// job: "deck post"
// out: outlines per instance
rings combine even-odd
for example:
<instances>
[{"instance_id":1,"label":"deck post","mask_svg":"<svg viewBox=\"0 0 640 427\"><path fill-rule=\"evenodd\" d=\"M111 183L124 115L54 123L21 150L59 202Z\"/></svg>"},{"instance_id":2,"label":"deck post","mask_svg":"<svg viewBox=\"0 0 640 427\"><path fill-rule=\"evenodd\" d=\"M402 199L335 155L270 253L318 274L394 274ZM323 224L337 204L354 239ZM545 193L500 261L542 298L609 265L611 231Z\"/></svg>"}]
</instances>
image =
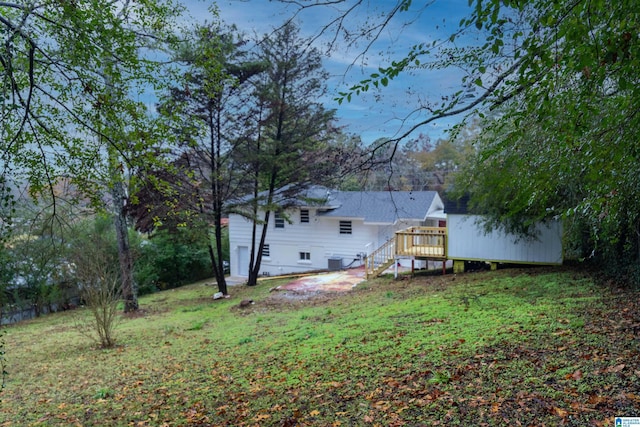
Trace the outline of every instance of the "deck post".
<instances>
[{"instance_id":1,"label":"deck post","mask_svg":"<svg viewBox=\"0 0 640 427\"><path fill-rule=\"evenodd\" d=\"M454 260L454 265L453 267L454 273L464 273L465 270L464 265L464 261L462 260Z\"/></svg>"},{"instance_id":2,"label":"deck post","mask_svg":"<svg viewBox=\"0 0 640 427\"><path fill-rule=\"evenodd\" d=\"M397 279L398 279L398 262L397 258L394 258L394 278Z\"/></svg>"}]
</instances>

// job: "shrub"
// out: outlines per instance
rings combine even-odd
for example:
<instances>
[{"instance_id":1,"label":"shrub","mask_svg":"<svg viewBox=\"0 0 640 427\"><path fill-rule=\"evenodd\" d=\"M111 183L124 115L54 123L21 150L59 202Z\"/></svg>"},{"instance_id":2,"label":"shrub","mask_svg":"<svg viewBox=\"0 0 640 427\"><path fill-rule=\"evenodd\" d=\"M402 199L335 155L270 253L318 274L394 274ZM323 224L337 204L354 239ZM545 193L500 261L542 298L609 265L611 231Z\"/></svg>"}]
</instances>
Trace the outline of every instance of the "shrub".
<instances>
[{"instance_id":1,"label":"shrub","mask_svg":"<svg viewBox=\"0 0 640 427\"><path fill-rule=\"evenodd\" d=\"M71 256L75 269L75 277L79 286L81 299L91 314L89 323L80 312L76 317L76 326L81 333L97 341L102 348L109 348L115 345L114 333L117 323L118 304L121 298L120 285L119 262L113 250L113 246L109 234L98 228L91 234L83 234L74 241Z\"/></svg>"},{"instance_id":2,"label":"shrub","mask_svg":"<svg viewBox=\"0 0 640 427\"><path fill-rule=\"evenodd\" d=\"M148 240L142 240L138 246L134 275L139 287L139 294L142 295L160 290L178 287L188 283L206 278L211 276L211 264L206 239L186 229L182 229L170 233L165 230L159 230Z\"/></svg>"}]
</instances>

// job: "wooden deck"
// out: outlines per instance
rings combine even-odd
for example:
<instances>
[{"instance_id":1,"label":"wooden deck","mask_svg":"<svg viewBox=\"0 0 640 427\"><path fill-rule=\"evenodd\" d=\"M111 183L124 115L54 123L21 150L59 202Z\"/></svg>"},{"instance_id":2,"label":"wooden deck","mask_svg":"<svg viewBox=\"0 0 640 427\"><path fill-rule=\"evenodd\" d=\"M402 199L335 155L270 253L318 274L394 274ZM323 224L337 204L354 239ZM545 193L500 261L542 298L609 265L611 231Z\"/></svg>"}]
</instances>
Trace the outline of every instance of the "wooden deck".
<instances>
[{"instance_id":1,"label":"wooden deck","mask_svg":"<svg viewBox=\"0 0 640 427\"><path fill-rule=\"evenodd\" d=\"M365 261L367 277L368 278L377 276L393 264L396 258L401 257L411 257L416 259L431 260L446 260L447 253L446 248L446 228L442 227L413 227L396 232L394 237L377 250L367 256Z\"/></svg>"},{"instance_id":2,"label":"wooden deck","mask_svg":"<svg viewBox=\"0 0 640 427\"><path fill-rule=\"evenodd\" d=\"M399 231L395 233L396 245L396 256L409 256L418 258L442 260L446 258L446 228L442 227L412 227L405 230Z\"/></svg>"}]
</instances>

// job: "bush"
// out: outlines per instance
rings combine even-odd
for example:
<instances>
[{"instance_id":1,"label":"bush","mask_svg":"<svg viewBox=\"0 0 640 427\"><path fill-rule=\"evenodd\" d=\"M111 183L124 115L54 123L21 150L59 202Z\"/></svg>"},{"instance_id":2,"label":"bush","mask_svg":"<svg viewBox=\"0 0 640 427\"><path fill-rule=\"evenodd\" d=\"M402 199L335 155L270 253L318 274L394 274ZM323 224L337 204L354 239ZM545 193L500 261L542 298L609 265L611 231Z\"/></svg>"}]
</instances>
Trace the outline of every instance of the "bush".
<instances>
[{"instance_id":1,"label":"bush","mask_svg":"<svg viewBox=\"0 0 640 427\"><path fill-rule=\"evenodd\" d=\"M119 317L117 316L118 304L121 298L120 285L120 266L117 256L114 252L112 232L105 227L100 227L100 221L95 221L93 233L80 233L73 242L70 256L75 269L74 274L80 289L80 296L83 303L91 313L91 320L87 322L86 317L79 312L76 317L76 326L82 334L96 340L102 348L109 348L115 346L115 338L114 333Z\"/></svg>"},{"instance_id":2,"label":"bush","mask_svg":"<svg viewBox=\"0 0 640 427\"><path fill-rule=\"evenodd\" d=\"M170 233L165 230L159 230L148 240L141 241L138 245L138 253L136 259L134 274L139 287L139 296L161 290L175 288L191 282L210 277L212 273L211 264L206 239L187 229L181 229Z\"/></svg>"},{"instance_id":3,"label":"bush","mask_svg":"<svg viewBox=\"0 0 640 427\"><path fill-rule=\"evenodd\" d=\"M108 267L96 263L91 267L86 268L87 274L91 277L87 277L82 281L81 288L81 297L88 310L91 312L92 321L88 324L83 321L77 321L76 324L81 333L97 341L101 348L112 348L115 344L115 336L114 332L117 325L118 316L118 304L121 298L120 287L119 285L120 281L118 275L111 272Z\"/></svg>"}]
</instances>

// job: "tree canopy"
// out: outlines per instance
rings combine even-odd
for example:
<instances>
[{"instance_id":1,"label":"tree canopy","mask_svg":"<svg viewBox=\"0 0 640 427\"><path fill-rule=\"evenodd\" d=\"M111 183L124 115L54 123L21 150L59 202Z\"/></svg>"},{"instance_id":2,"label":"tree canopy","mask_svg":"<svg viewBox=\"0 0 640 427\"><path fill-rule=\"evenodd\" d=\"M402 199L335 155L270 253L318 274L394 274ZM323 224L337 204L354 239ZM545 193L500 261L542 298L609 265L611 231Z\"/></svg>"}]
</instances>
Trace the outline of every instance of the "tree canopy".
<instances>
[{"instance_id":1,"label":"tree canopy","mask_svg":"<svg viewBox=\"0 0 640 427\"><path fill-rule=\"evenodd\" d=\"M580 257L595 257L624 270L639 260L640 210L637 195L640 189L638 128L640 100L639 82L640 54L638 39L640 24L640 8L636 2L624 1L614 3L587 1L546 2L538 1L501 10L499 2L490 9L477 8L475 22L495 36L488 41L485 63L497 63L493 59L503 57L513 70L492 93L484 133L478 142L476 161L459 182L459 187L471 193L473 203L479 209L490 214L493 224L524 234L528 233L533 221L562 217L569 232L568 246ZM517 41L516 49L508 45L511 40Z\"/></svg>"},{"instance_id":2,"label":"tree canopy","mask_svg":"<svg viewBox=\"0 0 640 427\"><path fill-rule=\"evenodd\" d=\"M136 132L136 145L144 141L143 126L134 125L145 118L144 107L136 98L148 85L158 81L157 62L140 56L143 49L147 51L167 40L166 28L179 9L169 1L95 1L89 0L65 2L43 0L34 2L3 2L0 6L0 31L3 41L0 51L0 118L0 149L2 172L7 186L17 176L28 183L33 194L52 188L57 177L64 175L75 178L91 176L104 143L111 145L123 156L124 163L134 159L125 149L126 143L121 138L124 128ZM123 125L120 132L107 131L108 123Z\"/></svg>"},{"instance_id":3,"label":"tree canopy","mask_svg":"<svg viewBox=\"0 0 640 427\"><path fill-rule=\"evenodd\" d=\"M124 214L125 182L131 171L156 160L150 147L157 141L157 124L149 119L147 108L137 97L149 86L160 86L159 62L151 59L153 50L171 39L167 30L170 22L180 9L170 1L85 1L62 2L44 0L33 2L4 2L0 4L0 31L4 42L0 50L0 67L2 74L0 85L0 146L2 195L5 207L14 203L7 189L12 185L27 186L32 197L49 192L54 209L50 213L56 217L57 198L53 190L59 180L66 179L77 185L81 195L90 197L99 209L104 209L110 199L119 237L122 278L122 293L126 301L125 310L138 308ZM8 224L11 214L9 210L1 223Z\"/></svg>"}]
</instances>

